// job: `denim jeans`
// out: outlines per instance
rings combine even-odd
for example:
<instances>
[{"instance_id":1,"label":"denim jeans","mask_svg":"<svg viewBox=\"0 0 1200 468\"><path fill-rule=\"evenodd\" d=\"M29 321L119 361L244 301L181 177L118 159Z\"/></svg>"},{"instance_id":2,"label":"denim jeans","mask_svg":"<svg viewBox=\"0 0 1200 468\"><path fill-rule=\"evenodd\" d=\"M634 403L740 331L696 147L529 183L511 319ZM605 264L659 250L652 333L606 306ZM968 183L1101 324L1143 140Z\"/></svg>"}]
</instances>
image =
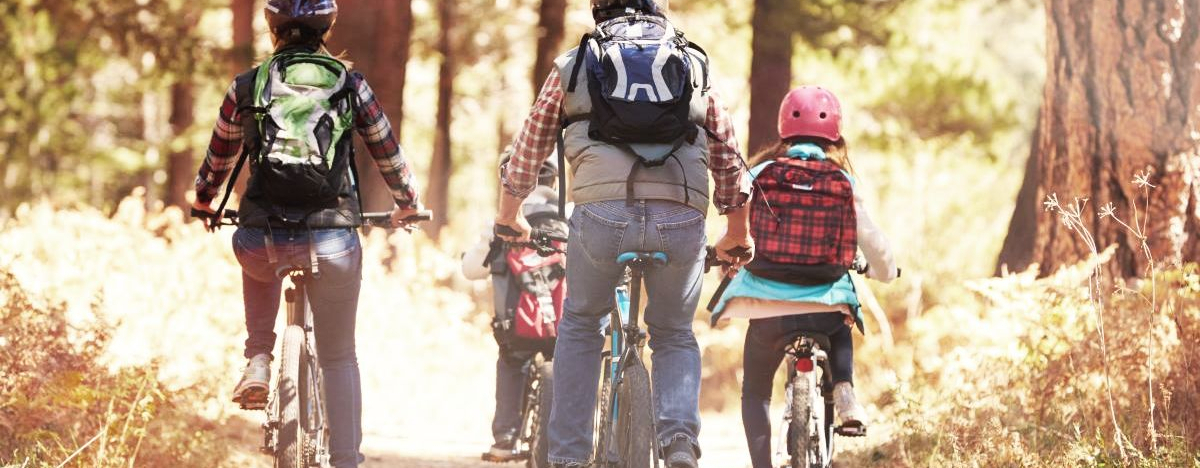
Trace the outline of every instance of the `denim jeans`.
<instances>
[{"instance_id":1,"label":"denim jeans","mask_svg":"<svg viewBox=\"0 0 1200 468\"><path fill-rule=\"evenodd\" d=\"M315 246L318 263L319 277L313 279L307 289L312 311L320 365L324 374L330 435L331 462L335 468L354 468L363 460L359 450L361 439L361 383L355 351L355 320L361 280L362 253L357 232L351 229L315 229L311 231L273 228L272 233L276 262L272 263L267 246L265 229L241 228L233 236L234 252L243 269L243 290L248 336L245 356L271 352L275 339L274 326L279 309L282 281L275 273L280 266L310 266L310 246Z\"/></svg>"},{"instance_id":2,"label":"denim jeans","mask_svg":"<svg viewBox=\"0 0 1200 468\"><path fill-rule=\"evenodd\" d=\"M623 268L616 263L618 254L628 251L664 251L669 257L668 266L649 270L645 275L646 308L643 316L647 325L653 364L652 385L656 403L658 436L664 446L677 438L685 438L697 448L696 440L700 427L698 401L701 374L700 354L692 326L701 288L705 241L703 213L685 205L666 201L640 201L629 207L622 201L581 204L577 206L570 220L567 268L568 291L553 362L555 375L554 400L549 429L549 457L551 462L586 464L592 455L593 417L600 374L600 354L605 340L600 326L615 305L614 291L623 277Z\"/></svg>"},{"instance_id":3,"label":"denim jeans","mask_svg":"<svg viewBox=\"0 0 1200 468\"><path fill-rule=\"evenodd\" d=\"M796 315L752 320L745 339L743 359L742 417L753 468L771 468L771 428L769 412L773 378L785 355L785 348L798 331L808 331L828 335L831 348L828 352L832 380L836 383L853 381L853 344L850 327L845 323L845 315L839 312Z\"/></svg>"},{"instance_id":4,"label":"denim jeans","mask_svg":"<svg viewBox=\"0 0 1200 468\"><path fill-rule=\"evenodd\" d=\"M492 432L495 444L499 446L506 446L511 445L518 435L521 423L520 414L526 374L525 365L532 358L533 352L517 353L511 352L501 349L497 360L496 367L495 411L492 424Z\"/></svg>"}]
</instances>

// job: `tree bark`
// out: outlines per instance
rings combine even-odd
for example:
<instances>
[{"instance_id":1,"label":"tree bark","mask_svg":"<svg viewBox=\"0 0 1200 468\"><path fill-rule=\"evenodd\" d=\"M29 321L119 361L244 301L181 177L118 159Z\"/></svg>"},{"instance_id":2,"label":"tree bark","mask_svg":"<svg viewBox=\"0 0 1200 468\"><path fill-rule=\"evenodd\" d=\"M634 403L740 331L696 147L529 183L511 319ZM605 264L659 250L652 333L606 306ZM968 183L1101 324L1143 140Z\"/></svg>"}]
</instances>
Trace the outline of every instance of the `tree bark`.
<instances>
[{"instance_id":1,"label":"tree bark","mask_svg":"<svg viewBox=\"0 0 1200 468\"><path fill-rule=\"evenodd\" d=\"M438 85L438 104L433 158L428 179L429 183L426 195L426 206L435 212L434 222L428 223L428 232L435 240L439 237L449 215L449 184L452 171L452 153L450 131L452 118L453 82L456 65L453 42L455 17L454 1L439 1L437 11L441 29L437 47L441 60Z\"/></svg>"},{"instance_id":2,"label":"tree bark","mask_svg":"<svg viewBox=\"0 0 1200 468\"><path fill-rule=\"evenodd\" d=\"M231 4L232 18L232 40L233 44L230 54L230 66L233 74L240 74L252 66L255 60L254 35L255 0L232 0Z\"/></svg>"},{"instance_id":3,"label":"tree bark","mask_svg":"<svg viewBox=\"0 0 1200 468\"><path fill-rule=\"evenodd\" d=\"M187 192L192 189L196 175L196 168L191 148L187 145L171 144L172 149L168 159L167 176L167 191L165 199L165 203L170 206L177 206L186 210L190 204L186 197ZM181 138L194 123L194 108L195 96L193 84L188 77L180 80L171 86L171 110L169 121L173 138Z\"/></svg>"},{"instance_id":4,"label":"tree bark","mask_svg":"<svg viewBox=\"0 0 1200 468\"><path fill-rule=\"evenodd\" d=\"M1046 0L1048 75L1038 130L1027 175L1000 262L1013 272L1038 262L1043 275L1087 257L1089 250L1077 233L1067 229L1055 216L1041 212L1040 203L1055 193L1060 201L1069 202L1076 197L1088 199L1083 221L1101 249L1116 243L1120 247L1110 269L1115 274L1130 277L1144 275L1149 261L1141 254L1140 239L1120 224L1099 214L1101 207L1112 202L1118 216L1132 225L1134 204L1139 211L1139 221L1146 222L1147 243L1157 262L1173 263L1200 258L1197 239L1200 228L1200 96L1200 1L1172 2L1158 0ZM1149 210L1142 188L1133 182L1136 173L1150 171Z\"/></svg>"},{"instance_id":5,"label":"tree bark","mask_svg":"<svg viewBox=\"0 0 1200 468\"><path fill-rule=\"evenodd\" d=\"M780 103L789 90L793 76L791 66L794 49L793 35L797 28L789 19L787 0L754 0L755 8L752 21L753 36L750 84L751 92L749 134L748 142L750 152L756 152L778 140L777 117Z\"/></svg>"},{"instance_id":6,"label":"tree bark","mask_svg":"<svg viewBox=\"0 0 1200 468\"><path fill-rule=\"evenodd\" d=\"M345 53L355 68L367 78L392 125L394 135L399 142L403 125L403 98L411 47L413 16L410 0L341 0L338 21L330 42L330 49L335 54ZM364 211L389 211L394 204L386 182L375 168L373 160L360 141L356 141L356 163L360 171L360 188Z\"/></svg>"},{"instance_id":7,"label":"tree bark","mask_svg":"<svg viewBox=\"0 0 1200 468\"><path fill-rule=\"evenodd\" d=\"M531 82L534 95L537 95L554 65L554 61L558 53L565 34L565 19L567 4L566 0L542 0L540 6L536 57L533 69Z\"/></svg>"}]
</instances>

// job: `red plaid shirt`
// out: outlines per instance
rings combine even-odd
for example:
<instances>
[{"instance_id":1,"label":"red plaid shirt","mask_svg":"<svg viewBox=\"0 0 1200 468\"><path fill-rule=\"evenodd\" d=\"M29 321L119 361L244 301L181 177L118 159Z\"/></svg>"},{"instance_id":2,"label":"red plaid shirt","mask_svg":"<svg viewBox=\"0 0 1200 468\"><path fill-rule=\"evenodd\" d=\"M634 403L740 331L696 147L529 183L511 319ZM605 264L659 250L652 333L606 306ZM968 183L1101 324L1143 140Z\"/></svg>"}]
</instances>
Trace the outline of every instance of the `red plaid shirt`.
<instances>
[{"instance_id":1,"label":"red plaid shirt","mask_svg":"<svg viewBox=\"0 0 1200 468\"><path fill-rule=\"evenodd\" d=\"M389 187L395 202L402 208L416 208L418 199L417 190L411 171L395 138L389 121L371 88L360 74L354 73L350 77L355 83L359 106L355 108L355 129L360 136ZM237 109L237 81L229 87L219 112L206 157L200 168L195 184L197 200L207 203L214 199L236 162L244 135Z\"/></svg>"},{"instance_id":2,"label":"red plaid shirt","mask_svg":"<svg viewBox=\"0 0 1200 468\"><path fill-rule=\"evenodd\" d=\"M524 198L535 188L540 167L547 157L553 152L561 126L564 94L558 69L554 69L547 78L531 111L512 146L512 157L502 176L502 183L507 193L518 198ZM749 196L750 188L749 180L745 175L744 164L728 114L714 92L708 92L708 110L704 126L710 133L719 138L709 138L709 167L715 183L713 202L721 213L740 207L745 203Z\"/></svg>"}]
</instances>

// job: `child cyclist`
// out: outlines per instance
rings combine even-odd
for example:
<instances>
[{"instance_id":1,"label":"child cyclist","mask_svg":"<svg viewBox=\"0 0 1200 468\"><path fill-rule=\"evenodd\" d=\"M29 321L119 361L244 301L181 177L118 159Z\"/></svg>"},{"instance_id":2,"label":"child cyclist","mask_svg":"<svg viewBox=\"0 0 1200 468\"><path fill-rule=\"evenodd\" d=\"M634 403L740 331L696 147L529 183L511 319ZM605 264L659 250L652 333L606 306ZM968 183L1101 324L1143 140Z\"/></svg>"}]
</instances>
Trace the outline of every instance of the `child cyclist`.
<instances>
[{"instance_id":1,"label":"child cyclist","mask_svg":"<svg viewBox=\"0 0 1200 468\"><path fill-rule=\"evenodd\" d=\"M859 248L869 264L868 277L887 282L899 275L886 236L869 218L850 172L851 166L840 127L841 109L836 96L821 87L805 86L791 91L782 102L779 117L780 142L751 159L755 190L751 211L751 230L758 248L756 258L733 278L714 311L713 322L737 317L751 319L744 346L742 401L742 416L753 467L771 467L769 407L773 378L785 354L785 347L802 330L827 335L830 339L829 361L834 385L834 404L841 426L865 428L865 413L854 397L853 385L853 346L850 324L863 330L858 300L848 271Z\"/></svg>"},{"instance_id":2,"label":"child cyclist","mask_svg":"<svg viewBox=\"0 0 1200 468\"><path fill-rule=\"evenodd\" d=\"M494 234L494 226L489 222L477 243L462 255L462 272L466 278L472 280L492 279L495 315L492 326L499 350L496 368L495 410L492 422L493 445L480 457L486 462L505 462L521 460L525 455L519 451L521 416L525 379L532 360L539 351L547 361L552 360L556 332L544 338L529 335L541 334L542 329L530 334L522 324L546 323L533 317L552 312L554 329L562 313L562 300L565 287L565 256L560 254L544 256L533 254L527 249L506 249ZM565 239L567 235L567 221L558 215L558 194L555 189L558 172L554 157L546 160L539 169L536 188L520 207L533 227L535 234L545 234ZM514 270L512 260L518 260L523 271ZM534 310L548 305L555 310ZM507 157L501 164L501 172L508 161ZM542 460L534 466L544 466L546 462Z\"/></svg>"},{"instance_id":3,"label":"child cyclist","mask_svg":"<svg viewBox=\"0 0 1200 468\"><path fill-rule=\"evenodd\" d=\"M362 253L355 228L361 224L360 205L354 184L351 127L363 138L396 203L391 222L396 227L407 226L406 219L420 212L415 184L385 115L364 78L328 54L324 45L337 15L336 0L266 0L264 12L277 50L263 65L237 76L221 107L207 155L197 176L195 209L213 213L212 202L222 184L246 160L250 160L250 181L239 205L239 226L233 237L234 252L242 267L246 328L245 356L249 359L232 397L246 409L265 408L275 336L273 330L280 303L281 281L275 271L294 265L311 268L313 279L309 286L320 364L324 373L332 466L336 468L356 467L361 460L361 383L355 351L355 320L361 277Z\"/></svg>"}]
</instances>

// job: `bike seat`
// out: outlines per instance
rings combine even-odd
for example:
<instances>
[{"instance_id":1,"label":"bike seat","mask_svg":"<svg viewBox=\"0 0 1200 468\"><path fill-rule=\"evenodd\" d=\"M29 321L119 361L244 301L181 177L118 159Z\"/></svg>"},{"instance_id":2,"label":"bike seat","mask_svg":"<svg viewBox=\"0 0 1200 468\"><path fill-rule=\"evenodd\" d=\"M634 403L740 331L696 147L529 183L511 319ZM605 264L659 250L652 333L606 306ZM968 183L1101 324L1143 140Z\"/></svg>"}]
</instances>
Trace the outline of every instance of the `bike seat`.
<instances>
[{"instance_id":1,"label":"bike seat","mask_svg":"<svg viewBox=\"0 0 1200 468\"><path fill-rule=\"evenodd\" d=\"M806 331L796 331L791 333L786 334L780 338L776 345L779 349L799 349L802 339L807 338L811 340L822 350L830 351L831 348L829 336L821 333Z\"/></svg>"},{"instance_id":2,"label":"bike seat","mask_svg":"<svg viewBox=\"0 0 1200 468\"><path fill-rule=\"evenodd\" d=\"M638 263L644 266L663 266L667 264L668 258L664 252L648 252L636 251L634 252L626 252L619 255L617 259L618 264L627 265Z\"/></svg>"}]
</instances>

